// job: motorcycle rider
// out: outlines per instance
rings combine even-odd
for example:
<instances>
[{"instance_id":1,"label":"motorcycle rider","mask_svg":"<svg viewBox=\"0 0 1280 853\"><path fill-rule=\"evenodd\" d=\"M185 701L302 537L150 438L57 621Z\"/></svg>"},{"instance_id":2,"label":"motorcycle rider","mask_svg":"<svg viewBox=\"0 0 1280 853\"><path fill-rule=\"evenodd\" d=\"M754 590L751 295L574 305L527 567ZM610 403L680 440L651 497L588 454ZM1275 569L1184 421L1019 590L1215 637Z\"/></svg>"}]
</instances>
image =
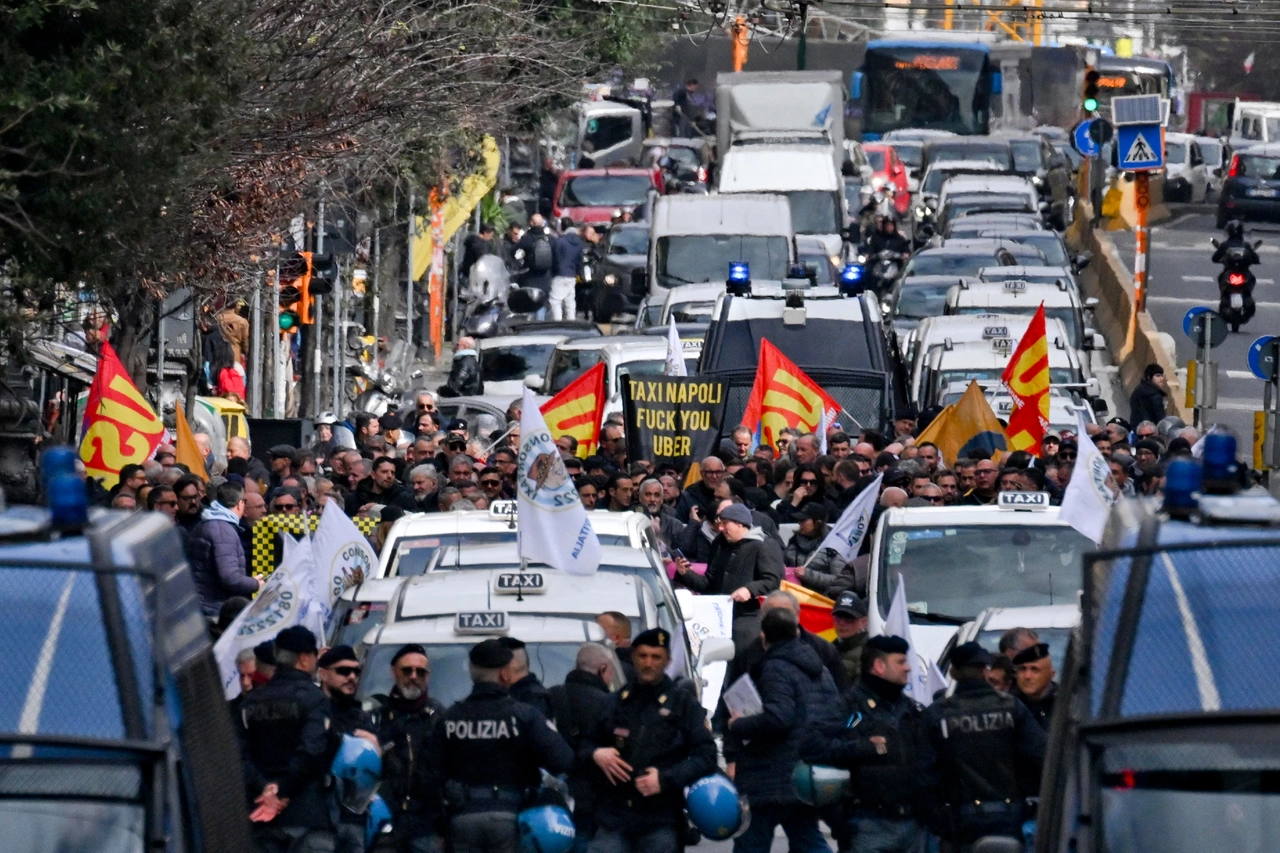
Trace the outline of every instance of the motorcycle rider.
<instances>
[{"instance_id":1,"label":"motorcycle rider","mask_svg":"<svg viewBox=\"0 0 1280 853\"><path fill-rule=\"evenodd\" d=\"M1250 267L1261 262L1253 245L1245 240L1243 223L1238 220L1232 220L1227 223L1226 229L1227 239L1219 243L1212 258L1212 263L1224 265L1224 274L1239 273L1247 275ZM1232 322L1233 331L1238 331L1239 323L1248 321L1255 313L1256 307L1252 294L1252 286L1245 286L1240 289L1243 300L1243 306L1240 312L1240 320ZM1219 287L1221 300L1220 313L1227 313L1227 299L1231 289L1230 285L1225 283L1225 278L1220 276ZM1241 250L1237 258L1228 258L1233 250Z\"/></svg>"},{"instance_id":2,"label":"motorcycle rider","mask_svg":"<svg viewBox=\"0 0 1280 853\"><path fill-rule=\"evenodd\" d=\"M868 254L874 255L884 251L906 255L910 253L910 241L899 232L894 218L885 216L880 220L878 229L871 236L868 241Z\"/></svg>"}]
</instances>

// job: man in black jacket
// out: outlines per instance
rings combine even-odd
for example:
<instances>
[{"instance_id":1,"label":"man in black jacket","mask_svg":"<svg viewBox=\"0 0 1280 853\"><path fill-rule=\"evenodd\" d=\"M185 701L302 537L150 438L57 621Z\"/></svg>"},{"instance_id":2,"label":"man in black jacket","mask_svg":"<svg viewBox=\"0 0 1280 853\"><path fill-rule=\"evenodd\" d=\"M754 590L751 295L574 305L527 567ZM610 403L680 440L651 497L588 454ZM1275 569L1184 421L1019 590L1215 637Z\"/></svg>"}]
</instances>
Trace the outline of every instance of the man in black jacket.
<instances>
[{"instance_id":1,"label":"man in black jacket","mask_svg":"<svg viewBox=\"0 0 1280 853\"><path fill-rule=\"evenodd\" d=\"M356 697L361 669L357 656L349 645L329 647L319 658L317 672L321 688L330 699L332 719L331 731L337 741L345 735L360 737L381 748L371 716L364 710L362 702ZM340 805L337 809L336 835L337 839L336 853L364 853L366 815L351 812Z\"/></svg>"},{"instance_id":2,"label":"man in black jacket","mask_svg":"<svg viewBox=\"0 0 1280 853\"><path fill-rule=\"evenodd\" d=\"M348 496L345 505L345 512L352 517L364 506L370 504L381 504L387 506L394 506L409 512L420 511L411 491L397 481L396 474L396 461L389 457L381 457L374 462L370 477L360 482L355 491Z\"/></svg>"},{"instance_id":3,"label":"man in black jacket","mask_svg":"<svg viewBox=\"0 0 1280 853\"><path fill-rule=\"evenodd\" d=\"M429 696L429 661L423 646L409 643L399 649L390 661L394 684L389 695L376 697L379 705L371 715L384 751L382 795L393 813L394 843L398 853L436 853L440 848L440 821L444 812L439 781L431 776L432 767L439 761L439 753L433 750L434 732L444 712L443 705Z\"/></svg>"},{"instance_id":4,"label":"man in black jacket","mask_svg":"<svg viewBox=\"0 0 1280 853\"><path fill-rule=\"evenodd\" d=\"M615 677L615 658L608 648L598 643L585 643L578 649L574 669L567 674L564 683L550 688L548 696L557 730L577 755L588 749L594 750L593 738L612 705L610 686ZM575 804L573 815L576 831L574 850L584 851L595 834L595 790L603 779L594 764L577 764L568 776L568 787Z\"/></svg>"},{"instance_id":5,"label":"man in black jacket","mask_svg":"<svg viewBox=\"0 0 1280 853\"><path fill-rule=\"evenodd\" d=\"M305 627L295 626L282 630L275 640L276 670L270 682L249 692L240 706L243 762L247 792L256 807L249 818L254 822L254 837L260 849L269 853L310 853L334 849L334 829L325 784L336 745L331 733L331 702L311 678L317 667L316 637Z\"/></svg>"},{"instance_id":6,"label":"man in black jacket","mask_svg":"<svg viewBox=\"0 0 1280 853\"><path fill-rule=\"evenodd\" d=\"M1130 397L1131 416L1129 420L1133 425L1148 421L1158 424L1166 415L1166 399L1168 395L1168 388L1163 369L1158 364L1152 363L1145 368L1143 380L1135 388Z\"/></svg>"},{"instance_id":7,"label":"man in black jacket","mask_svg":"<svg viewBox=\"0 0 1280 853\"><path fill-rule=\"evenodd\" d=\"M851 721L827 750L827 762L851 770L851 796L846 804L853 837L853 853L917 853L924 850L929 836L926 825L934 809L935 760L922 707L903 692L909 678L908 645L901 637L881 635L867 640L862 650L860 679L846 697Z\"/></svg>"},{"instance_id":8,"label":"man in black jacket","mask_svg":"<svg viewBox=\"0 0 1280 853\"><path fill-rule=\"evenodd\" d=\"M677 564L680 578L693 592L729 595L733 600L733 639L739 654L751 644L758 632L760 606L757 598L778 588L785 571L782 561L781 549L772 543L767 543L763 534L753 526L751 511L743 504L727 504L720 510L721 534L725 541L716 551L705 575L699 575L690 569L688 561L680 560Z\"/></svg>"},{"instance_id":9,"label":"man in black jacket","mask_svg":"<svg viewBox=\"0 0 1280 853\"><path fill-rule=\"evenodd\" d=\"M829 672L809 645L799 640L797 616L788 609L779 607L769 610L761 620L761 637L766 653L752 674L763 704L762 712L744 717L735 713L730 717L729 734L745 743L738 756L734 779L739 792L747 797L752 810L750 827L735 842L734 853L769 853L776 826L782 825L792 853L831 853L818 827L818 809L798 801L791 775L798 760L813 760L815 748L839 729L844 717L837 688Z\"/></svg>"},{"instance_id":10,"label":"man in black jacket","mask_svg":"<svg viewBox=\"0 0 1280 853\"><path fill-rule=\"evenodd\" d=\"M439 394L443 397L476 396L483 393L483 385L475 338L463 336L458 339L452 360L449 377L446 383L437 389Z\"/></svg>"},{"instance_id":11,"label":"man in black jacket","mask_svg":"<svg viewBox=\"0 0 1280 853\"><path fill-rule=\"evenodd\" d=\"M512 661L507 667L509 679L509 695L515 700L532 706L550 720L552 713L547 690L535 674L530 671L528 652L524 642L514 637L500 637L498 642L513 653Z\"/></svg>"},{"instance_id":12,"label":"man in black jacket","mask_svg":"<svg viewBox=\"0 0 1280 853\"><path fill-rule=\"evenodd\" d=\"M683 523L694 521L700 522L708 517L710 508L716 501L715 490L725 478L725 463L716 456L710 456L702 461L700 466L701 480L684 489L676 500L674 510L676 518Z\"/></svg>"},{"instance_id":13,"label":"man in black jacket","mask_svg":"<svg viewBox=\"0 0 1280 853\"><path fill-rule=\"evenodd\" d=\"M671 635L663 629L650 629L638 635L632 643L632 661L637 676L621 690L594 736L578 754L579 767L594 762L608 782L599 788L596 812L599 829L589 848L590 853L676 853L681 848L680 835L685 824L683 788L716 771L716 748L706 716L692 689L674 682L664 671L670 662Z\"/></svg>"}]
</instances>

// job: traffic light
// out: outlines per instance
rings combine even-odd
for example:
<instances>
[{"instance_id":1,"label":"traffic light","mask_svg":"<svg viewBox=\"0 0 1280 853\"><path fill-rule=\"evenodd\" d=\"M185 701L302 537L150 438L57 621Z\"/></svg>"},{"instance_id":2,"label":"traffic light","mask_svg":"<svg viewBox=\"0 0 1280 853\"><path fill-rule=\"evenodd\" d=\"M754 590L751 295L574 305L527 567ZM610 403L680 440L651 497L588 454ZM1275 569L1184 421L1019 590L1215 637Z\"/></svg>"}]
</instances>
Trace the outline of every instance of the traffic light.
<instances>
[{"instance_id":1,"label":"traffic light","mask_svg":"<svg viewBox=\"0 0 1280 853\"><path fill-rule=\"evenodd\" d=\"M279 265L279 301L280 305L279 324L280 330L287 333L296 333L300 325L310 322L310 308L309 281L311 274L311 264L310 253L292 253L281 258Z\"/></svg>"},{"instance_id":2,"label":"traffic light","mask_svg":"<svg viewBox=\"0 0 1280 853\"><path fill-rule=\"evenodd\" d=\"M313 255L307 253L311 265L310 272L309 292L311 296L326 296L332 293L338 278L338 265L332 254L321 254Z\"/></svg>"},{"instance_id":3,"label":"traffic light","mask_svg":"<svg viewBox=\"0 0 1280 853\"><path fill-rule=\"evenodd\" d=\"M1101 78L1100 72L1090 66L1085 73L1083 92L1083 108L1085 112L1091 114L1097 111L1099 106L1098 96L1100 89L1099 82Z\"/></svg>"}]
</instances>

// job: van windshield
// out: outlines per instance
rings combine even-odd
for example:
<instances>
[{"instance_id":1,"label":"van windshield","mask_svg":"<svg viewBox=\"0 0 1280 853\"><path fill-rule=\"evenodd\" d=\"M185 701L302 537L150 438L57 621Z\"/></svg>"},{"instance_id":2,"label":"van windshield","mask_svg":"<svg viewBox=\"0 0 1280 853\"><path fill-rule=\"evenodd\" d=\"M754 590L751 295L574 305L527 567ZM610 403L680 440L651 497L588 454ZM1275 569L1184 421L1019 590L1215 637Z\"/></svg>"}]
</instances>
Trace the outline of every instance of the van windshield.
<instances>
[{"instance_id":1,"label":"van windshield","mask_svg":"<svg viewBox=\"0 0 1280 853\"><path fill-rule=\"evenodd\" d=\"M610 207L639 206L646 201L648 191L655 186L648 175L579 175L568 179L561 190L558 203L560 207Z\"/></svg>"},{"instance_id":2,"label":"van windshield","mask_svg":"<svg viewBox=\"0 0 1280 853\"><path fill-rule=\"evenodd\" d=\"M668 288L684 284L726 280L731 262L743 262L748 263L752 277L761 280L781 280L785 278L789 261L788 240L786 236L722 235L689 235L658 238L656 250L656 273L659 285Z\"/></svg>"}]
</instances>

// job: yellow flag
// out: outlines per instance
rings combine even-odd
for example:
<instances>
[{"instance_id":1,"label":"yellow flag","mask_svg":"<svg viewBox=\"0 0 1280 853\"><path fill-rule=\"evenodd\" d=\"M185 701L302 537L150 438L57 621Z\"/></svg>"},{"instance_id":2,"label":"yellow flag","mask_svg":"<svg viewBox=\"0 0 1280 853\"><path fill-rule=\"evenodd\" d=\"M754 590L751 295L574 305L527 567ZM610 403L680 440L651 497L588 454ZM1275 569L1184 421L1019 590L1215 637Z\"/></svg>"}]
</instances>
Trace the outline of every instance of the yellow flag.
<instances>
[{"instance_id":1,"label":"yellow flag","mask_svg":"<svg viewBox=\"0 0 1280 853\"><path fill-rule=\"evenodd\" d=\"M448 197L444 202L444 223L443 240L448 241L468 219L483 197L489 193L496 184L500 163L500 155L496 141L492 136L487 135L482 139L481 154L483 165L482 170L463 179L459 192ZM429 217L416 216L415 221L415 233L413 243L413 272L415 281L421 279L431 262L433 251L432 231Z\"/></svg>"},{"instance_id":2,"label":"yellow flag","mask_svg":"<svg viewBox=\"0 0 1280 853\"><path fill-rule=\"evenodd\" d=\"M175 408L176 436L175 454L177 463L185 465L191 473L199 477L206 483L209 479L204 460L204 456L195 440L194 435L185 416L181 403L177 403Z\"/></svg>"},{"instance_id":3,"label":"yellow flag","mask_svg":"<svg viewBox=\"0 0 1280 853\"><path fill-rule=\"evenodd\" d=\"M957 403L947 406L916 439L917 446L928 441L939 448L945 464L953 466L960 457L977 458L992 458L996 452L1006 450L1008 445L1004 430L987 401L981 387L975 380Z\"/></svg>"}]
</instances>

